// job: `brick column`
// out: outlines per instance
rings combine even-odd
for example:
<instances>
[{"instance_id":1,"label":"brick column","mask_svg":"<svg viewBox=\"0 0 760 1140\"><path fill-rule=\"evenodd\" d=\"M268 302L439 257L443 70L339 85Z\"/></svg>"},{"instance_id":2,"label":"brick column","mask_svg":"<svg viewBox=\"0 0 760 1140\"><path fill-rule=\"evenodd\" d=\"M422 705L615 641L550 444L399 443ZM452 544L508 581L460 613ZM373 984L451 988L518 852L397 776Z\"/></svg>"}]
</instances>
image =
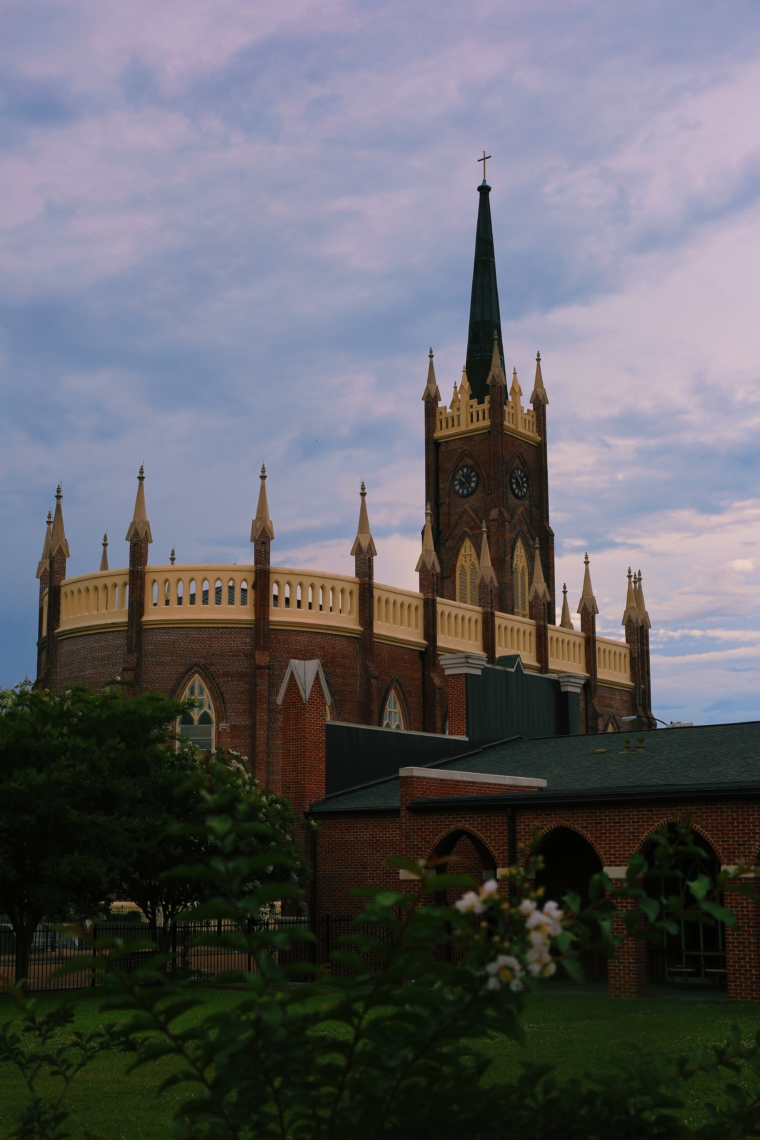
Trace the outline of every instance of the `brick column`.
<instances>
[{"instance_id":1,"label":"brick column","mask_svg":"<svg viewBox=\"0 0 760 1140\"><path fill-rule=\"evenodd\" d=\"M142 623L145 607L145 577L148 560L148 549L149 539L135 531L130 539L129 556L127 635L127 650L122 672L122 679L138 688L140 683L142 643Z\"/></svg>"},{"instance_id":2,"label":"brick column","mask_svg":"<svg viewBox=\"0 0 760 1140\"><path fill-rule=\"evenodd\" d=\"M359 666L358 686L359 690L359 722L369 725L377 725L380 717L379 702L379 678L374 661L374 559L377 551L371 534L366 503L366 489L363 481L360 489L361 503L357 533L351 552L355 562L355 575L358 580L358 616L361 633L358 646Z\"/></svg>"},{"instance_id":3,"label":"brick column","mask_svg":"<svg viewBox=\"0 0 760 1140\"><path fill-rule=\"evenodd\" d=\"M541 673L547 673L549 669L549 644L547 622L548 624L548 608L546 599L535 594L531 598L529 603L530 617L535 623L536 649L536 657Z\"/></svg>"},{"instance_id":4,"label":"brick column","mask_svg":"<svg viewBox=\"0 0 760 1140\"><path fill-rule=\"evenodd\" d=\"M757 901L738 894L729 894L727 898L727 904L735 915L738 927L734 930L726 928L726 957L728 996L731 1000L760 1001L760 908Z\"/></svg>"},{"instance_id":5,"label":"brick column","mask_svg":"<svg viewBox=\"0 0 760 1140\"><path fill-rule=\"evenodd\" d=\"M486 654L459 653L442 656L441 666L445 675L448 701L448 731L450 735L468 735L467 722L466 678L468 674L480 676L487 663Z\"/></svg>"},{"instance_id":6,"label":"brick column","mask_svg":"<svg viewBox=\"0 0 760 1140\"><path fill-rule=\"evenodd\" d=\"M643 940L627 938L617 953L617 957L608 961L608 992L610 997L625 998L643 998L647 996L647 944ZM633 908L633 901L629 899L617 900L618 911L627 911ZM614 935L623 935L624 928L620 919L616 918L613 930Z\"/></svg>"},{"instance_id":7,"label":"brick column","mask_svg":"<svg viewBox=\"0 0 760 1140\"><path fill-rule=\"evenodd\" d=\"M277 699L282 709L282 759L281 792L290 799L294 809L299 812L305 812L311 804L325 796L326 754L326 708L330 702L326 681L319 660L299 661L291 660Z\"/></svg>"},{"instance_id":8,"label":"brick column","mask_svg":"<svg viewBox=\"0 0 760 1140\"><path fill-rule=\"evenodd\" d=\"M57 634L61 620L61 585L66 577L67 550L59 546L53 554L50 560L50 565L48 595L47 672L48 687L52 690L58 690L58 654L59 644Z\"/></svg>"},{"instance_id":9,"label":"brick column","mask_svg":"<svg viewBox=\"0 0 760 1140\"><path fill-rule=\"evenodd\" d=\"M425 486L425 500L431 507L431 525L434 544L437 548L440 532L438 482L438 450L435 438L437 427L437 414L440 397L435 375L433 359L434 354L431 347L429 355L429 365L427 382L422 398L424 405Z\"/></svg>"},{"instance_id":10,"label":"brick column","mask_svg":"<svg viewBox=\"0 0 760 1140\"><path fill-rule=\"evenodd\" d=\"M252 753L254 773L266 787L277 787L273 782L276 774L269 771L270 627L270 536L263 528L254 544L254 689L253 744Z\"/></svg>"}]
</instances>

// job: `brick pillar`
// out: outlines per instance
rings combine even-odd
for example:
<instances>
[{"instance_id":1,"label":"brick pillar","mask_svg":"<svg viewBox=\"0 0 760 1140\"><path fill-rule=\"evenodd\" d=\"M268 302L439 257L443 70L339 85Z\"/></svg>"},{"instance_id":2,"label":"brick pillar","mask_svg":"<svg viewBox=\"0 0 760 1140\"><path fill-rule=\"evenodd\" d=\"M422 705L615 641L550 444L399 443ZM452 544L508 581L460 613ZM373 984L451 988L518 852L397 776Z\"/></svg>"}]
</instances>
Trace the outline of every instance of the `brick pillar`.
<instances>
[{"instance_id":1,"label":"brick pillar","mask_svg":"<svg viewBox=\"0 0 760 1140\"><path fill-rule=\"evenodd\" d=\"M66 577L67 552L60 545L50 558L48 597L47 672L47 687L56 691L58 687L58 653L59 643L57 635L61 620L61 585Z\"/></svg>"},{"instance_id":2,"label":"brick pillar","mask_svg":"<svg viewBox=\"0 0 760 1140\"><path fill-rule=\"evenodd\" d=\"M625 998L643 998L647 996L647 943L641 940L628 938L618 950L616 958L608 960L608 992L610 997ZM634 906L633 901L629 899L616 900L619 911L628 911ZM613 930L614 935L623 935L624 928L619 918L616 918Z\"/></svg>"},{"instance_id":3,"label":"brick pillar","mask_svg":"<svg viewBox=\"0 0 760 1140\"><path fill-rule=\"evenodd\" d=\"M595 614L584 607L581 613L581 627L585 640L585 666L588 677L585 689L585 732L590 733L599 733L599 714L596 702L597 698L597 655Z\"/></svg>"},{"instance_id":4,"label":"brick pillar","mask_svg":"<svg viewBox=\"0 0 760 1140\"><path fill-rule=\"evenodd\" d=\"M145 609L145 589L149 539L135 531L130 539L129 552L128 601L127 626L127 650L121 677L129 684L139 688L141 681L142 633L142 621Z\"/></svg>"},{"instance_id":5,"label":"brick pillar","mask_svg":"<svg viewBox=\"0 0 760 1140\"><path fill-rule=\"evenodd\" d=\"M311 803L323 798L326 792L325 780L326 766L326 685L319 661L304 662L291 660L277 700L282 709L282 757L281 792L290 799L294 809L299 812L305 812Z\"/></svg>"},{"instance_id":6,"label":"brick pillar","mask_svg":"<svg viewBox=\"0 0 760 1140\"><path fill-rule=\"evenodd\" d=\"M437 428L437 416L440 394L436 381L433 360L433 352L431 347L429 357L428 381L422 397L424 404L425 488L425 500L431 507L431 524L434 547L437 548L440 532L438 483L438 452L435 436Z\"/></svg>"},{"instance_id":7,"label":"brick pillar","mask_svg":"<svg viewBox=\"0 0 760 1140\"><path fill-rule=\"evenodd\" d=\"M760 1001L760 909L757 901L738 894L730 894L727 899L727 904L736 916L737 930L725 929L728 996L731 1000Z\"/></svg>"},{"instance_id":8,"label":"brick pillar","mask_svg":"<svg viewBox=\"0 0 760 1140\"><path fill-rule=\"evenodd\" d=\"M254 773L265 786L277 790L276 773L270 771L269 759L270 647L270 605L271 595L270 572L270 537L267 529L262 529L254 543L254 564L255 570L254 593L254 702L252 755Z\"/></svg>"},{"instance_id":9,"label":"brick pillar","mask_svg":"<svg viewBox=\"0 0 760 1140\"><path fill-rule=\"evenodd\" d=\"M536 658L539 664L541 673L547 673L549 669L549 658L548 617L548 605L546 599L534 593L529 602L530 617L535 623L536 649Z\"/></svg>"},{"instance_id":10,"label":"brick pillar","mask_svg":"<svg viewBox=\"0 0 760 1140\"><path fill-rule=\"evenodd\" d=\"M468 735L466 679L467 675L481 675L487 662L485 654L463 653L446 654L440 662L445 675L448 705L448 731L450 735Z\"/></svg>"},{"instance_id":11,"label":"brick pillar","mask_svg":"<svg viewBox=\"0 0 760 1140\"><path fill-rule=\"evenodd\" d=\"M419 571L420 592L423 596L423 634L427 644L423 654L424 687L423 692L423 730L432 733L441 733L444 713L445 691L438 662L437 639L437 603L439 574L437 569L424 566Z\"/></svg>"},{"instance_id":12,"label":"brick pillar","mask_svg":"<svg viewBox=\"0 0 760 1140\"><path fill-rule=\"evenodd\" d=\"M479 583L479 602L482 612L482 640L483 650L489 664L495 664L496 658L496 636L495 617L496 587L492 584L485 581L481 575Z\"/></svg>"},{"instance_id":13,"label":"brick pillar","mask_svg":"<svg viewBox=\"0 0 760 1140\"><path fill-rule=\"evenodd\" d=\"M377 725L379 721L379 679L374 660L374 558L377 552L371 533L366 504L366 489L363 481L360 490L361 504L357 533L351 552L355 562L355 575L358 581L358 616L361 633L358 646L359 666L359 722L369 725Z\"/></svg>"}]
</instances>

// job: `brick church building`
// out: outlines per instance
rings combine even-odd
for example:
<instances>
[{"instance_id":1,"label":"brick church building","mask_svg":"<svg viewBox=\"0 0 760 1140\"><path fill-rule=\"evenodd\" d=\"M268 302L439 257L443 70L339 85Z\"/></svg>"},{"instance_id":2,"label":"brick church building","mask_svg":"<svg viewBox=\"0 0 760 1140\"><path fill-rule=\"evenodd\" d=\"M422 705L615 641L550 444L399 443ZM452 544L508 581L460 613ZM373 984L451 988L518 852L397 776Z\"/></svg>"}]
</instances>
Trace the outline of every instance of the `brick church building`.
<instances>
[{"instance_id":1,"label":"brick church building","mask_svg":"<svg viewBox=\"0 0 760 1140\"><path fill-rule=\"evenodd\" d=\"M149 563L151 532L141 467L133 519L127 528L128 566L111 570L106 539L98 571L70 578L60 486L39 565L38 684L58 691L77 681L99 688L118 676L143 690L196 698L196 709L183 717L178 730L203 749L225 747L241 753L263 784L283 793L320 823L314 850L313 914L347 914L349 886L399 882L384 864L388 855L454 855L477 876L509 864L535 824L545 833L546 887L553 894L578 886L602 866L614 877L659 825L687 811L707 822L698 835L716 868L755 859L760 841L760 777L755 771L760 725L652 731L648 614L640 574L621 576L621 639L599 637L588 554L574 622L564 588L558 623L548 482L548 400L539 357L526 403L516 370L505 369L488 183L480 186L466 364L447 406L441 399L431 349L424 392L425 511L416 592L377 583L374 578L375 547L362 483L352 577L271 565L275 528L268 506L264 467L250 535L254 555L249 565L190 565ZM748 911L739 934L718 930L709 937L686 930L657 956L640 949L609 967L610 991L623 996L645 993L648 978L691 984L727 983L731 996L760 998L760 952L757 917Z\"/></svg>"}]
</instances>

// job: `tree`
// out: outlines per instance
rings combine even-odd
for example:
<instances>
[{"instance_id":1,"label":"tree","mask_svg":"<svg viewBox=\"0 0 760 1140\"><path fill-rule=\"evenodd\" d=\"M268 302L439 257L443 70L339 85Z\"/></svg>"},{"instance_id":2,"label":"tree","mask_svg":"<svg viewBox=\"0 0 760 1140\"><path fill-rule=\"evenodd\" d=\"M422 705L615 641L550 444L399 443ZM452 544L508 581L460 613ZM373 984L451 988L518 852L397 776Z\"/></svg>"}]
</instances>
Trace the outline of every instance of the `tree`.
<instances>
[{"instance_id":1,"label":"tree","mask_svg":"<svg viewBox=\"0 0 760 1140\"><path fill-rule=\"evenodd\" d=\"M59 696L24 685L0 693L0 910L7 914L15 935L15 977L27 978L32 940L41 921L95 914L117 879L124 848L117 840L124 802L131 802L130 774L142 765L166 761L170 736L168 727L184 706L159 695L131 696L118 686L96 694L78 686Z\"/></svg>"}]
</instances>

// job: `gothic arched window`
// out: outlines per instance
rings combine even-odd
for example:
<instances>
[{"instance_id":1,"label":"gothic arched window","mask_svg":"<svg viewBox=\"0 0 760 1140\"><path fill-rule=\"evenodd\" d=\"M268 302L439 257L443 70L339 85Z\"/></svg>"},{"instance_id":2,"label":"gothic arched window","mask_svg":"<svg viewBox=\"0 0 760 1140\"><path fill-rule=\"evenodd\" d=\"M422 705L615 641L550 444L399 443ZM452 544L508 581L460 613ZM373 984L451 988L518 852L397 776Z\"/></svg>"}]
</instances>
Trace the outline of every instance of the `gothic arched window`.
<instances>
[{"instance_id":1,"label":"gothic arched window","mask_svg":"<svg viewBox=\"0 0 760 1140\"><path fill-rule=\"evenodd\" d=\"M514 611L516 615L528 616L528 566L524 548L522 543L519 539L515 548L513 562L514 604Z\"/></svg>"},{"instance_id":2,"label":"gothic arched window","mask_svg":"<svg viewBox=\"0 0 760 1140\"><path fill-rule=\"evenodd\" d=\"M387 699L383 715L382 727L398 730L404 730L404 725L402 711L395 690L392 690Z\"/></svg>"},{"instance_id":3,"label":"gothic arched window","mask_svg":"<svg viewBox=\"0 0 760 1140\"><path fill-rule=\"evenodd\" d=\"M478 605L478 590L477 581L479 565L478 559L473 546L469 539L465 539L460 551L457 563L456 578L457 602L474 605Z\"/></svg>"},{"instance_id":4,"label":"gothic arched window","mask_svg":"<svg viewBox=\"0 0 760 1140\"><path fill-rule=\"evenodd\" d=\"M183 696L182 700L195 699L197 703L194 708L185 712L180 716L177 730L180 735L187 738L198 750L209 753L214 747L214 713L213 706L205 686L197 674L189 684Z\"/></svg>"}]
</instances>

